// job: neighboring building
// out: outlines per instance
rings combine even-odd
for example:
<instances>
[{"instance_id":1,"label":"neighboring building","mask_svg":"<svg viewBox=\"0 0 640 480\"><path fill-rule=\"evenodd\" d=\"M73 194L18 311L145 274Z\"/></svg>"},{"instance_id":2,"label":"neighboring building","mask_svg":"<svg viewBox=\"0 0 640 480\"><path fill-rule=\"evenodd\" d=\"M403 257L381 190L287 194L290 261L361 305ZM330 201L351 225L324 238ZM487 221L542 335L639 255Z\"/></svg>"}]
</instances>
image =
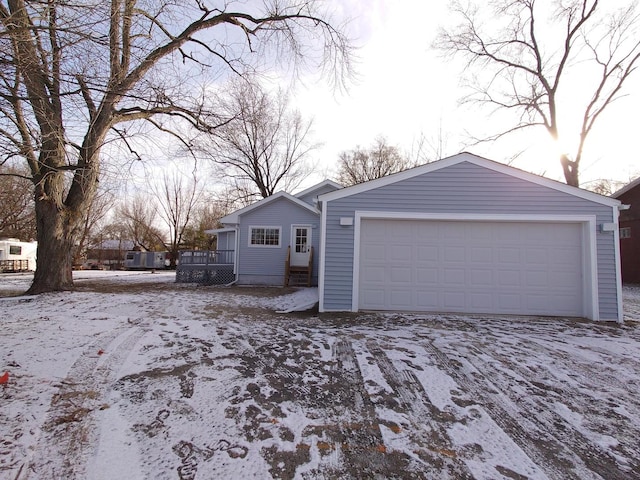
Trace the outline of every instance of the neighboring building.
<instances>
[{"instance_id":1,"label":"neighboring building","mask_svg":"<svg viewBox=\"0 0 640 480\"><path fill-rule=\"evenodd\" d=\"M637 178L613 194L612 197L620 201L624 205L629 207L620 211L619 227L622 279L626 283L640 283L640 178Z\"/></svg>"},{"instance_id":2,"label":"neighboring building","mask_svg":"<svg viewBox=\"0 0 640 480\"><path fill-rule=\"evenodd\" d=\"M86 259L81 268L90 269L120 269L124 267L126 253L134 248L134 242L127 240L108 239L103 241L97 245L87 250Z\"/></svg>"},{"instance_id":3,"label":"neighboring building","mask_svg":"<svg viewBox=\"0 0 640 480\"><path fill-rule=\"evenodd\" d=\"M281 192L221 219L225 228L214 231L220 245L233 246L233 280L248 284L285 284L285 260L288 247L305 249L313 245L313 278L318 281L321 312L372 310L563 316L622 321L621 281L619 264L618 227L619 201L522 171L465 152L455 156L369 182L342 189L330 181L294 196Z\"/></svg>"}]
</instances>

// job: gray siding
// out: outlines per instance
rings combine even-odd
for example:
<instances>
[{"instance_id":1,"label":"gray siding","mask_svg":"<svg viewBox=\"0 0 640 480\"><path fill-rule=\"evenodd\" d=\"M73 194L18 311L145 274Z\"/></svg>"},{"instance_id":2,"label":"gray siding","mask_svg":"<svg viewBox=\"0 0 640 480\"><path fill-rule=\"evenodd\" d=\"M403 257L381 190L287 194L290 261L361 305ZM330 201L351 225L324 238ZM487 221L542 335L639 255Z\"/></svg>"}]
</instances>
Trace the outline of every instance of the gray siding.
<instances>
[{"instance_id":1,"label":"gray siding","mask_svg":"<svg viewBox=\"0 0 640 480\"><path fill-rule=\"evenodd\" d=\"M217 234L217 250L235 250L235 232L230 231L228 232L221 232Z\"/></svg>"},{"instance_id":2,"label":"gray siding","mask_svg":"<svg viewBox=\"0 0 640 480\"><path fill-rule=\"evenodd\" d=\"M291 238L291 225L312 225L312 244L314 248L313 273L313 283L317 284L318 263L320 232L320 216L288 200L281 198L259 208L255 209L240 217L238 257L238 283L243 284L276 285L284 285L284 269L287 251ZM271 247L249 246L250 226L281 227L281 238L279 247Z\"/></svg>"},{"instance_id":3,"label":"gray siding","mask_svg":"<svg viewBox=\"0 0 640 480\"><path fill-rule=\"evenodd\" d=\"M337 190L334 186L330 185L325 185L313 191L308 193L305 195L297 198L313 206L316 206L316 201L318 196L324 194Z\"/></svg>"},{"instance_id":4,"label":"gray siding","mask_svg":"<svg viewBox=\"0 0 640 480\"><path fill-rule=\"evenodd\" d=\"M436 213L574 215L596 215L596 224L613 222L613 208L529 182L467 162L462 162L445 168L347 197L327 202L324 298L324 310L350 310L352 305L354 227L339 225L339 217L355 217L355 211L387 211ZM600 319L616 320L618 315L615 252L615 238L613 232L597 233L596 234L599 302Z\"/></svg>"}]
</instances>

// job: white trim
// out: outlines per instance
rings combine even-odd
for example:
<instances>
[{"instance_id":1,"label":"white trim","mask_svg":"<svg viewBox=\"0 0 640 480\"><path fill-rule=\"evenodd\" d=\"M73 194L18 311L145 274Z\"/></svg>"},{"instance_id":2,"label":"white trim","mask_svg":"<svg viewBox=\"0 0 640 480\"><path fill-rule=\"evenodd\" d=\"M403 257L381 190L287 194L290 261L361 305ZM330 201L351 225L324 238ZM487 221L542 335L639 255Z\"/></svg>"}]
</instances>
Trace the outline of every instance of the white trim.
<instances>
[{"instance_id":1,"label":"white trim","mask_svg":"<svg viewBox=\"0 0 640 480\"><path fill-rule=\"evenodd\" d=\"M225 227L223 228L204 230L204 233L207 234L212 235L220 233L230 232L235 230L235 228L229 227Z\"/></svg>"},{"instance_id":2,"label":"white trim","mask_svg":"<svg viewBox=\"0 0 640 480\"><path fill-rule=\"evenodd\" d=\"M307 195L328 185L333 187L337 189L345 188L336 182L329 179L325 179L325 180L302 191L295 194L296 199Z\"/></svg>"},{"instance_id":3,"label":"white trim","mask_svg":"<svg viewBox=\"0 0 640 480\"><path fill-rule=\"evenodd\" d=\"M319 256L318 279L319 309L319 312L325 312L324 306L325 276L326 233L327 207L326 202L323 203L321 210L321 217L320 226L321 230L320 235L320 249Z\"/></svg>"},{"instance_id":4,"label":"white trim","mask_svg":"<svg viewBox=\"0 0 640 480\"><path fill-rule=\"evenodd\" d=\"M282 245L282 226L272 225L249 225L248 228L248 240L247 240L249 248L280 248ZM264 244L252 244L252 229L278 230L278 245Z\"/></svg>"},{"instance_id":5,"label":"white trim","mask_svg":"<svg viewBox=\"0 0 640 480\"><path fill-rule=\"evenodd\" d=\"M599 320L599 310L597 272L596 223L596 215L532 215L510 214L482 214L448 213L396 212L360 211L355 211L355 225L354 229L352 303L351 311L355 312L359 311L359 296L361 225L363 219L423 220L451 221L497 222L530 223L534 222L543 223L579 223L583 225L583 240L585 244L583 250L583 269L584 273L583 298L583 313L585 317L594 320ZM327 210L323 207L323 216Z\"/></svg>"},{"instance_id":6,"label":"white trim","mask_svg":"<svg viewBox=\"0 0 640 480\"><path fill-rule=\"evenodd\" d=\"M621 256L620 245L619 228L614 228L614 246L615 250L614 254L616 271L616 282L617 302L618 312L617 323L624 323L623 299L622 290ZM619 223L619 217L620 213L618 208L613 208L613 221L618 227Z\"/></svg>"},{"instance_id":7,"label":"white trim","mask_svg":"<svg viewBox=\"0 0 640 480\"><path fill-rule=\"evenodd\" d=\"M221 218L220 222L224 224L239 224L239 217L257 208L263 207L270 203L279 199L285 199L316 214L320 213L317 208L295 197L284 191L280 191L266 198L264 198L248 206L231 213Z\"/></svg>"},{"instance_id":8,"label":"white trim","mask_svg":"<svg viewBox=\"0 0 640 480\"><path fill-rule=\"evenodd\" d=\"M597 251L597 241L596 237L597 233L596 218L594 215L591 220L583 224L583 301L583 306L585 317L595 321L600 320L599 303L598 278Z\"/></svg>"},{"instance_id":9,"label":"white trim","mask_svg":"<svg viewBox=\"0 0 640 480\"><path fill-rule=\"evenodd\" d=\"M619 201L614 199L530 173L510 166L486 159L467 152L463 152L453 156L378 179L362 183L357 185L321 195L319 199L323 201L330 201L361 193L408 179L464 162L467 162L535 184L556 190L603 205L612 206L620 205Z\"/></svg>"}]
</instances>

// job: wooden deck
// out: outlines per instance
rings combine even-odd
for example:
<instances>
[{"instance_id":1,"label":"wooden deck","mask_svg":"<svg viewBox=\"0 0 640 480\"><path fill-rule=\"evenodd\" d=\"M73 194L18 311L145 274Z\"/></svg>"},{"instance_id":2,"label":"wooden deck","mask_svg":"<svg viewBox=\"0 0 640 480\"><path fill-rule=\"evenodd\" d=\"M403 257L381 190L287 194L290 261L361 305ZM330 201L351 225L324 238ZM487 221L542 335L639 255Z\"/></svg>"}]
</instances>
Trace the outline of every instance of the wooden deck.
<instances>
[{"instance_id":1,"label":"wooden deck","mask_svg":"<svg viewBox=\"0 0 640 480\"><path fill-rule=\"evenodd\" d=\"M213 250L209 251L201 250L195 250L191 251L181 251L176 269L176 282L181 283L196 283L212 285L213 284L229 284L235 280L234 266L235 254L235 250Z\"/></svg>"}]
</instances>

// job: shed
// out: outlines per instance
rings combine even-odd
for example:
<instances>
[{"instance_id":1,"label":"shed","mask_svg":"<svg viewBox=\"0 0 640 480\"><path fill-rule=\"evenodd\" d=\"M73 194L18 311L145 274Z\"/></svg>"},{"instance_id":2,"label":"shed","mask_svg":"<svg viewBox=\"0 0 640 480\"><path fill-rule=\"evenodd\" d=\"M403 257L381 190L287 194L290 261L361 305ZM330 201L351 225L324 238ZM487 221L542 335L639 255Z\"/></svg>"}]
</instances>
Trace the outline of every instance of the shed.
<instances>
[{"instance_id":1,"label":"shed","mask_svg":"<svg viewBox=\"0 0 640 480\"><path fill-rule=\"evenodd\" d=\"M461 154L386 177L319 196L321 215L321 243L319 281L320 312L376 310L481 314L509 314L581 317L597 320L622 320L621 283L617 224L619 201L542 177L468 153Z\"/></svg>"}]
</instances>

